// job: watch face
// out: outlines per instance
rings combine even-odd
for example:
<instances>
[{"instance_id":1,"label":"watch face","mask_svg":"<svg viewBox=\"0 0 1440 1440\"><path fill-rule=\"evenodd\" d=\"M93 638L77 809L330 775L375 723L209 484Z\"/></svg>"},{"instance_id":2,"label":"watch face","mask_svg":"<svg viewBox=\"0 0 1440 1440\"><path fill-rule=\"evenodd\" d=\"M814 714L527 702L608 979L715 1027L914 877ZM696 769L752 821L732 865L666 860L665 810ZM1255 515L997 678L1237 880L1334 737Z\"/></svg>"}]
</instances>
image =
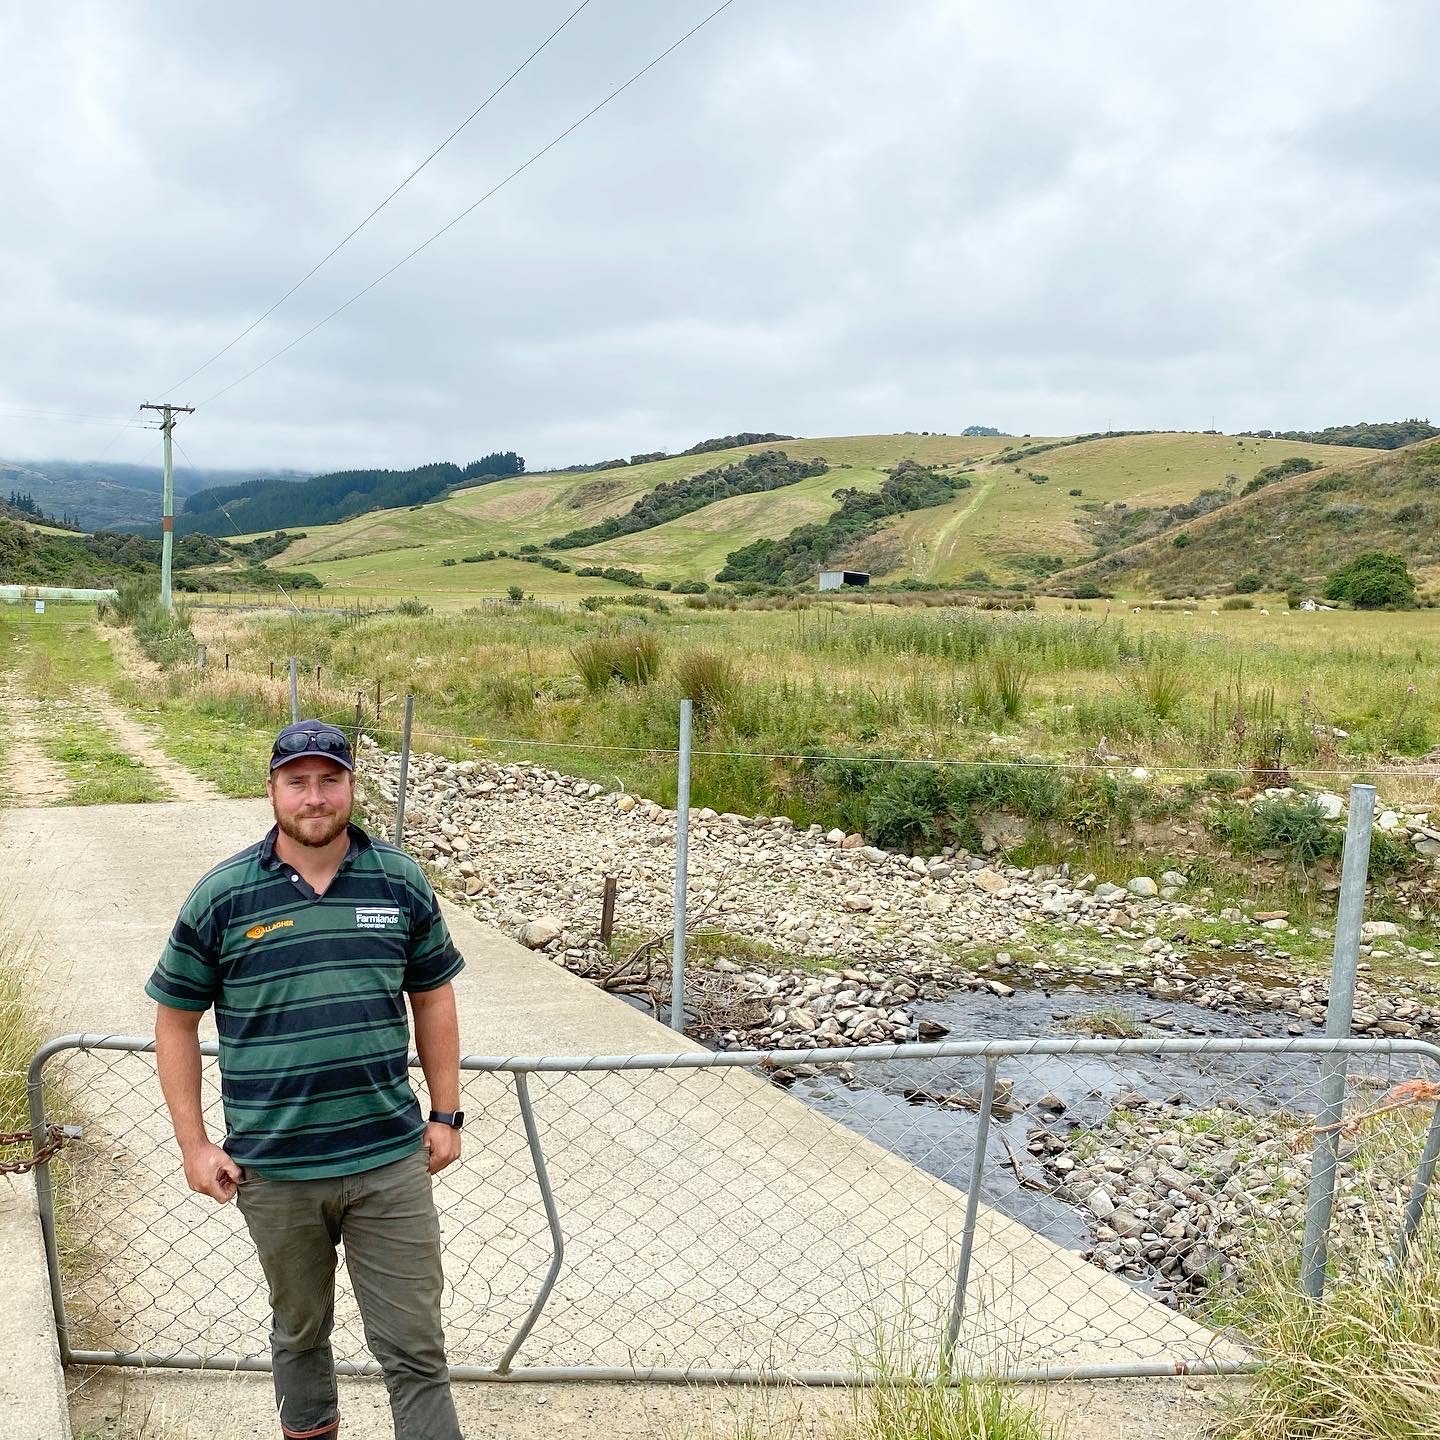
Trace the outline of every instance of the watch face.
<instances>
[{"instance_id":1,"label":"watch face","mask_svg":"<svg viewBox=\"0 0 1440 1440\"><path fill-rule=\"evenodd\" d=\"M463 1127L465 1116L464 1111L455 1111L453 1117L453 1124L454 1128L459 1129Z\"/></svg>"}]
</instances>

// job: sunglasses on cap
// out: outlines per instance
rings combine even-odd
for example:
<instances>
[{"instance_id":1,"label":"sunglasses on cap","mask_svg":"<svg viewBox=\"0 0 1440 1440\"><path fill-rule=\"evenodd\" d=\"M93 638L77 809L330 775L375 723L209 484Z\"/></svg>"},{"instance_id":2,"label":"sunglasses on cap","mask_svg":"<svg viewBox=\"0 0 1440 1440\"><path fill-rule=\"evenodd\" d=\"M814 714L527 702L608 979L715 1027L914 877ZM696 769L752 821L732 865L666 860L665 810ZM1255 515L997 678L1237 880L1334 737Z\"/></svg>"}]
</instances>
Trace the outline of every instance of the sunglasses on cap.
<instances>
[{"instance_id":1,"label":"sunglasses on cap","mask_svg":"<svg viewBox=\"0 0 1440 1440\"><path fill-rule=\"evenodd\" d=\"M297 755L309 750L315 750L328 755L350 755L349 742L342 735L320 730L313 730L279 736L273 746L273 754Z\"/></svg>"},{"instance_id":2,"label":"sunglasses on cap","mask_svg":"<svg viewBox=\"0 0 1440 1440\"><path fill-rule=\"evenodd\" d=\"M348 769L352 768L351 748L347 739L337 731L326 728L285 731L277 737L272 748L272 770L276 763L312 752L334 759Z\"/></svg>"}]
</instances>

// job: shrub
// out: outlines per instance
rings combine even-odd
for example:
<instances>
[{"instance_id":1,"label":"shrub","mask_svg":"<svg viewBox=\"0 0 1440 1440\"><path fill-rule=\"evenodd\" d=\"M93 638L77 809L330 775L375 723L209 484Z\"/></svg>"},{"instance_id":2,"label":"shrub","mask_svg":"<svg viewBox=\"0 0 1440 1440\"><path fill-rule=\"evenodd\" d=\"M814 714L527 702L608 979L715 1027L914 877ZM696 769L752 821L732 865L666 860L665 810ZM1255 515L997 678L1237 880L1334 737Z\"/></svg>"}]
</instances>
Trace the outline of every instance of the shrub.
<instances>
[{"instance_id":1,"label":"shrub","mask_svg":"<svg viewBox=\"0 0 1440 1440\"><path fill-rule=\"evenodd\" d=\"M400 601L396 607L397 612L405 617L416 618L431 614L431 607L425 604L416 597L409 597Z\"/></svg>"},{"instance_id":2,"label":"shrub","mask_svg":"<svg viewBox=\"0 0 1440 1440\"><path fill-rule=\"evenodd\" d=\"M1415 601L1416 583L1403 558L1392 552L1371 551L1361 555L1329 576L1324 589L1325 599L1346 601L1359 608L1410 607Z\"/></svg>"},{"instance_id":3,"label":"shrub","mask_svg":"<svg viewBox=\"0 0 1440 1440\"><path fill-rule=\"evenodd\" d=\"M447 557L441 561L442 567L451 567L456 566L458 562L456 558L452 557Z\"/></svg>"},{"instance_id":4,"label":"shrub","mask_svg":"<svg viewBox=\"0 0 1440 1440\"><path fill-rule=\"evenodd\" d=\"M1068 491L1069 496L1074 497L1081 497L1084 491L1080 488L1073 488Z\"/></svg>"},{"instance_id":5,"label":"shrub","mask_svg":"<svg viewBox=\"0 0 1440 1440\"><path fill-rule=\"evenodd\" d=\"M685 651L675 662L673 670L682 695L691 700L702 716L708 719L733 706L741 687L740 676L732 660L721 652L707 649Z\"/></svg>"},{"instance_id":6,"label":"shrub","mask_svg":"<svg viewBox=\"0 0 1440 1440\"><path fill-rule=\"evenodd\" d=\"M668 580L662 579L654 582L653 588L658 591L667 592L672 591L672 582Z\"/></svg>"},{"instance_id":7,"label":"shrub","mask_svg":"<svg viewBox=\"0 0 1440 1440\"><path fill-rule=\"evenodd\" d=\"M1258 592L1264 588L1264 581L1260 575L1250 572L1239 577L1235 583L1235 591L1240 594L1252 594Z\"/></svg>"},{"instance_id":8,"label":"shrub","mask_svg":"<svg viewBox=\"0 0 1440 1440\"><path fill-rule=\"evenodd\" d=\"M461 563L470 564L491 561L496 558L496 552L492 550L487 550L471 555L461 557Z\"/></svg>"},{"instance_id":9,"label":"shrub","mask_svg":"<svg viewBox=\"0 0 1440 1440\"><path fill-rule=\"evenodd\" d=\"M909 849L933 848L940 838L941 817L947 808L947 799L936 767L922 764L903 764L889 767L890 772L871 796L866 815L866 831L877 843L888 848Z\"/></svg>"},{"instance_id":10,"label":"shrub","mask_svg":"<svg viewBox=\"0 0 1440 1440\"><path fill-rule=\"evenodd\" d=\"M507 599L510 604L518 606L524 601L524 592L522 587L518 584L511 584L507 589Z\"/></svg>"},{"instance_id":11,"label":"shrub","mask_svg":"<svg viewBox=\"0 0 1440 1440\"><path fill-rule=\"evenodd\" d=\"M1221 604L1220 609L1228 611L1249 610L1254 608L1254 602L1247 597L1239 596L1232 596L1224 599Z\"/></svg>"},{"instance_id":12,"label":"shrub","mask_svg":"<svg viewBox=\"0 0 1440 1440\"><path fill-rule=\"evenodd\" d=\"M680 595L701 595L707 593L710 587L707 582L699 580L684 580L675 583L672 587L673 593Z\"/></svg>"},{"instance_id":13,"label":"shrub","mask_svg":"<svg viewBox=\"0 0 1440 1440\"><path fill-rule=\"evenodd\" d=\"M1192 537L1189 532L1182 532L1174 537L1172 541L1173 547L1177 549L1187 548L1192 542Z\"/></svg>"}]
</instances>

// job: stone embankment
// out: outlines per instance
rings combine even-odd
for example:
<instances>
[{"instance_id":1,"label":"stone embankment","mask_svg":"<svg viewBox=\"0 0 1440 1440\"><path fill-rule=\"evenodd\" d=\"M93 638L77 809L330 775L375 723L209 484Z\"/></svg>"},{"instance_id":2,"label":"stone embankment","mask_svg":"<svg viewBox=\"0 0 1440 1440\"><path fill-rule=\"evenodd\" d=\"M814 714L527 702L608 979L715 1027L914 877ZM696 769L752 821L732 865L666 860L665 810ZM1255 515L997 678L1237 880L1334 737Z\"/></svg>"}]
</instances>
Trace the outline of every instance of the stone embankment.
<instances>
[{"instance_id":1,"label":"stone embankment","mask_svg":"<svg viewBox=\"0 0 1440 1440\"><path fill-rule=\"evenodd\" d=\"M946 850L930 858L891 853L840 831L799 830L785 817L756 819L702 809L692 814L689 910L693 929L734 938L733 954L711 959L695 992L715 1002L700 1024L721 1044L796 1048L936 1038L943 1030L915 1014L915 1006L970 988L1008 997L1017 984L1051 989L1078 982L1228 1013L1280 1012L1294 1035L1316 1034L1325 1012L1326 981L1287 973L1285 941L1297 933L1283 912L1206 911L1206 893L1175 871L1113 885L1048 864L1021 870L993 857ZM668 934L673 914L674 812L633 795L528 765L503 766L420 755L412 758L406 844L480 917L582 974L596 974L610 959L596 937L604 877L618 877L617 931L628 938ZM1419 979L1370 977L1360 984L1355 1033L1418 1038L1440 1033L1440 988ZM1394 922L1366 924L1366 966L1404 962L1421 975L1440 964L1432 950L1409 945ZM368 745L362 763L377 818L392 814L399 760ZM1186 928L1216 918L1242 932L1237 940L1191 939Z\"/></svg>"},{"instance_id":2,"label":"stone embankment","mask_svg":"<svg viewBox=\"0 0 1440 1440\"><path fill-rule=\"evenodd\" d=\"M1291 962L1299 931L1282 912L1213 909L1211 894L1176 871L1114 885L1055 866L1013 867L997 857L948 850L925 858L887 852L841 832L701 810L691 815L691 927L712 939L690 976L695 1032L724 1047L801 1049L941 1038L947 1030L922 1011L968 990L1005 1002L1020 993L1080 988L1118 1009L1127 995L1174 1003L1185 1019L1149 1014L1148 1033L1235 1033L1218 1016L1264 1018L1269 1034L1321 1034L1327 997L1326 978ZM1014 1160L1016 1181L1046 1191L1085 1216L1091 1261L1181 1307L1243 1284L1267 1237L1284 1237L1290 1247L1303 1224L1309 1166L1304 1121L1256 1085L1248 1100L1121 1095L1098 1127L1067 1117L1065 1096L1020 1097L1028 1164ZM597 978L652 936L656 984L663 986L673 911L674 814L649 801L546 769L412 758L406 842L445 886L484 919L581 975ZM1440 961L1391 921L1366 922L1354 1026L1357 1035L1433 1038L1440 1034ZM1347 1143L1339 1170L1339 1237L1375 1219L1376 1160L1357 1163ZM369 746L361 759L371 805L381 826L393 814L398 760ZM596 939L605 876L617 877L617 934L626 938L614 955ZM1406 827L1419 849L1432 839L1427 818L1386 813L1384 828ZM860 1085L859 1066L826 1067L850 1085ZM1385 1192L1390 1202L1405 1189L1399 1169ZM788 1067L776 1075L789 1083L813 1069Z\"/></svg>"}]
</instances>

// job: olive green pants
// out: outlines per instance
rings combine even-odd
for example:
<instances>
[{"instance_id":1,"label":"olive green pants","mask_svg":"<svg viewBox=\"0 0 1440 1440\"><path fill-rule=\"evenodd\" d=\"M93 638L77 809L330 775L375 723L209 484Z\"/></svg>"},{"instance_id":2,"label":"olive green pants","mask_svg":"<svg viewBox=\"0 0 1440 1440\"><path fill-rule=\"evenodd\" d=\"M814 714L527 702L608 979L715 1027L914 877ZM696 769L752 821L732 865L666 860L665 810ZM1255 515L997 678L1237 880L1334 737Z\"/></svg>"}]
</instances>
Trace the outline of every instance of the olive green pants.
<instances>
[{"instance_id":1,"label":"olive green pants","mask_svg":"<svg viewBox=\"0 0 1440 1440\"><path fill-rule=\"evenodd\" d=\"M442 1279L440 1233L424 1148L400 1161L354 1175L315 1180L266 1179L247 1171L236 1196L268 1282L273 1318L271 1340L274 1385L282 1429L287 1436L323 1435L337 1420L338 1402L331 1342L338 1245L343 1241L346 1263L370 1350L380 1364L390 1399L396 1440L461 1440L450 1391L440 1312Z\"/></svg>"}]
</instances>

